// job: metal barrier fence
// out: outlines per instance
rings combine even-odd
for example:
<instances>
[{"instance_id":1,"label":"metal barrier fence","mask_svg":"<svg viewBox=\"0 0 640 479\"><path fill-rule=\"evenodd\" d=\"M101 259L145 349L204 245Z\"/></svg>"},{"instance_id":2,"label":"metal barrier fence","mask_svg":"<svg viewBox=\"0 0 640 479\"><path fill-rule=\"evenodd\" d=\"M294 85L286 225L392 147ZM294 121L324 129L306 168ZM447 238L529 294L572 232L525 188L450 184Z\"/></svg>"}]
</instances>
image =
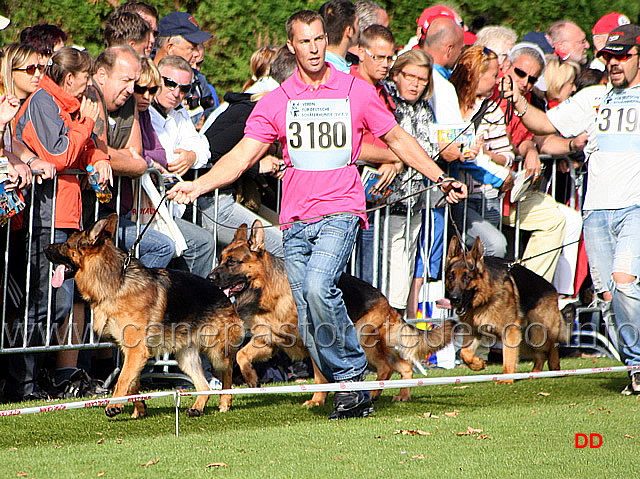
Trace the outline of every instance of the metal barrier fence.
<instances>
[{"instance_id":1,"label":"metal barrier fence","mask_svg":"<svg viewBox=\"0 0 640 479\"><path fill-rule=\"evenodd\" d=\"M27 263L25 278L11 278L8 266L11 260L11 244L10 222L6 229L6 241L0 246L4 251L4 270L2 276L0 338L0 354L34 352L47 352L69 350L111 348L114 344L96 336L93 329L93 317L85 324L84 318L76 318L72 310L68 319L61 328L53 322L51 305L53 294L51 284L48 288L49 303L46 324L42 325L44 342L38 345L29 345L28 322L28 307L18 311L18 306L29 304L31 264ZM375 224L373 262L374 285L378 287L387 295L389 289L388 279L389 271L388 245L389 241L389 207L375 212ZM594 330L583 335L578 331L575 338L591 338L595 348L613 357L617 356L614 346L607 336L599 331ZM14 302L12 311L24 316L24 327L21 344L16 344L9 335L15 316L8 315L8 301ZM429 282L424 280L422 297L423 311L426 316L426 304L444 297L444 287L441 281L435 288L429 286ZM25 211L27 258L31 258L31 237L34 225L33 207ZM582 195L582 176L576 174L570 160L571 176L578 199L572 198L573 204L580 206ZM117 177L115 192L116 211L120 211L121 191L121 178ZM515 260L519 258L520 225L516 223L516 237ZM218 224L214 223L215 258L220 253L221 245L217 244L217 232ZM427 240L422 252L422 257L427 261L431 238ZM28 193L33 204L36 189L43 186L35 183ZM578 312L581 314L598 314L600 309L596 307ZM553 192L556 166L555 160L552 164L551 187ZM355 263L359 253L356 249L350 267L355 273ZM55 219L55 192L52 204L51 217ZM405 239L408 245L410 238L408 220ZM444 231L448 229L449 215L445 214ZM443 241L442 254L446 258L447 242ZM70 171L65 174L84 175L82 171ZM142 228L138 218L136 225L138 235ZM427 205L430 204L431 191L427 191ZM441 317L449 316L451 312L441 311ZM159 188L163 194L163 181L158 181ZM157 170L150 170L152 174L162 177ZM56 191L58 177L52 179ZM195 221L197 212L194 207L192 221ZM51 243L54 238L54 229L51 227ZM607 320L606 325L608 331L611 322ZM49 277L53 266L49 263ZM407 220L411 208L407 207ZM138 196L143 188L137 188ZM602 320L591 322L592 326ZM377 284L379 275L382 280ZM98 214L96 206L95 220ZM442 273L445 268L442 261Z\"/></svg>"}]
</instances>

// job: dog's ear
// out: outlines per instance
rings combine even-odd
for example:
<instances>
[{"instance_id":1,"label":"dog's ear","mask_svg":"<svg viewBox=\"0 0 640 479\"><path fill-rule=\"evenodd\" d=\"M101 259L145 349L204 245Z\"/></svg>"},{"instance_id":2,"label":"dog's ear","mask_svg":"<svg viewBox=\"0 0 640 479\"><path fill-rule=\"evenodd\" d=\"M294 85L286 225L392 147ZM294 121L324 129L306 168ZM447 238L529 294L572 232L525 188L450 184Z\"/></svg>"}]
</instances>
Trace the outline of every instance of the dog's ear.
<instances>
[{"instance_id":1,"label":"dog's ear","mask_svg":"<svg viewBox=\"0 0 640 479\"><path fill-rule=\"evenodd\" d=\"M265 250L264 241L264 230L262 222L259 220L255 220L252 226L251 235L249 239L250 250L255 252L259 252Z\"/></svg>"},{"instance_id":2,"label":"dog's ear","mask_svg":"<svg viewBox=\"0 0 640 479\"><path fill-rule=\"evenodd\" d=\"M247 223L242 223L236 231L234 235L233 242L237 241L246 242L247 240L247 231L248 227Z\"/></svg>"},{"instance_id":3,"label":"dog's ear","mask_svg":"<svg viewBox=\"0 0 640 479\"><path fill-rule=\"evenodd\" d=\"M479 263L482 261L483 257L483 247L482 242L479 236L478 235L475 239L473 247L470 253L472 258L474 262Z\"/></svg>"},{"instance_id":4,"label":"dog's ear","mask_svg":"<svg viewBox=\"0 0 640 479\"><path fill-rule=\"evenodd\" d=\"M89 237L90 241L94 244L103 239L107 237L114 238L118 220L118 215L114 213L104 218L95 223L95 224L91 229L89 233Z\"/></svg>"},{"instance_id":5,"label":"dog's ear","mask_svg":"<svg viewBox=\"0 0 640 479\"><path fill-rule=\"evenodd\" d=\"M462 249L457 237L455 235L451 238L450 243L448 249L447 255L447 259L452 258L461 254L462 254Z\"/></svg>"}]
</instances>

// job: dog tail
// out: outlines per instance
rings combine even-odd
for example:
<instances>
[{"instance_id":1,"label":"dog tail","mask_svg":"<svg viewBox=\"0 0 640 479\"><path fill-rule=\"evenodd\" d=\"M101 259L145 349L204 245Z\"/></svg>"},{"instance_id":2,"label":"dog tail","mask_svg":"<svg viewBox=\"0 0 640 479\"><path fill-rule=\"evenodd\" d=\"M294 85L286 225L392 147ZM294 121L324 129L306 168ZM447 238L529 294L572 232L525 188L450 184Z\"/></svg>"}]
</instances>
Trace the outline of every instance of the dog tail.
<instances>
[{"instance_id":1,"label":"dog tail","mask_svg":"<svg viewBox=\"0 0 640 479\"><path fill-rule=\"evenodd\" d=\"M436 352L442 349L451 342L452 338L455 321L450 320L446 320L440 325L429 331L421 330L410 324L400 320L392 323L389 329L389 344L397 350L404 359L412 361L419 361L429 357Z\"/></svg>"},{"instance_id":2,"label":"dog tail","mask_svg":"<svg viewBox=\"0 0 640 479\"><path fill-rule=\"evenodd\" d=\"M558 340L560 343L567 344L570 342L571 336L575 323L576 312L576 307L574 303L569 303L560 311L562 318L560 325L560 330Z\"/></svg>"}]
</instances>

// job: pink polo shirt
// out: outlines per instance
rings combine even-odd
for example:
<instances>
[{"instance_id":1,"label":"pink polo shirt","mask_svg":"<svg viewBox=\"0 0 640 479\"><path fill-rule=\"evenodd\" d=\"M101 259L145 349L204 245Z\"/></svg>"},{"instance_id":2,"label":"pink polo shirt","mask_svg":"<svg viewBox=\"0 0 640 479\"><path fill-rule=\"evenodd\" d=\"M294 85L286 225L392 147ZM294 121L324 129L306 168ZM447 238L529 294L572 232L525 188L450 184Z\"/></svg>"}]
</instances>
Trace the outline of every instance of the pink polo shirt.
<instances>
[{"instance_id":1,"label":"pink polo shirt","mask_svg":"<svg viewBox=\"0 0 640 479\"><path fill-rule=\"evenodd\" d=\"M349 165L336 169L323 170L321 165L314 171L292 167L286 169L283 184L280 217L281 223L339 212L361 211L365 209L365 195L355 163L360 154L364 130L369 130L377 137L383 136L397 124L394 117L379 98L374 87L366 82L329 67L330 75L327 82L315 88L302 82L299 78L298 70L278 88L269 93L258 102L246 123L245 136L264 143L271 143L277 138L283 146L284 162L291 167L286 121L288 100L343 99L348 97L352 130L351 161ZM366 214L358 213L364 226L366 223Z\"/></svg>"}]
</instances>

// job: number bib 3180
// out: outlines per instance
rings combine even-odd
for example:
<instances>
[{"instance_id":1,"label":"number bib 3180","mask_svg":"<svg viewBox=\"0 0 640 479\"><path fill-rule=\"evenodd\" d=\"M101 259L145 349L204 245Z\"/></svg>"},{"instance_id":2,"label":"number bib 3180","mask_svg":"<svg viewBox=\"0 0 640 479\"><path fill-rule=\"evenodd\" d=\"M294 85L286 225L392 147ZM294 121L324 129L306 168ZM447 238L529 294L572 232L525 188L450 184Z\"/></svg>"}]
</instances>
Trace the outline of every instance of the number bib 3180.
<instances>
[{"instance_id":1,"label":"number bib 3180","mask_svg":"<svg viewBox=\"0 0 640 479\"><path fill-rule=\"evenodd\" d=\"M633 152L640 151L640 89L634 88L610 91L603 99L598 112L596 126L596 137L599 150L605 152Z\"/></svg>"},{"instance_id":2,"label":"number bib 3180","mask_svg":"<svg viewBox=\"0 0 640 479\"><path fill-rule=\"evenodd\" d=\"M286 121L287 129L286 136L290 161L296 169L311 171L325 171L343 168L351 163L352 145L352 136L351 115L349 99L338 99L289 100L287 104Z\"/></svg>"}]
</instances>

